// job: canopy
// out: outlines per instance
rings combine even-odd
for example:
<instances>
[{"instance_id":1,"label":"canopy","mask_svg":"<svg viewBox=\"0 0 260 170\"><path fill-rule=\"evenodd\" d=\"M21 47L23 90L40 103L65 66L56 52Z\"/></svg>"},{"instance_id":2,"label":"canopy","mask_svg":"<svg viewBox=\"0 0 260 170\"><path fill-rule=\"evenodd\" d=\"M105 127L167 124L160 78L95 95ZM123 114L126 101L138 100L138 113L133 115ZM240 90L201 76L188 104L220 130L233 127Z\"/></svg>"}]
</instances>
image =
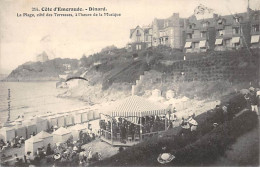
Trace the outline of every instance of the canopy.
<instances>
[{"instance_id":1,"label":"canopy","mask_svg":"<svg viewBox=\"0 0 260 170\"><path fill-rule=\"evenodd\" d=\"M72 130L73 132L73 130L78 131L83 130L88 128L86 127L85 126L81 124L78 124L76 125L71 128Z\"/></svg>"},{"instance_id":2,"label":"canopy","mask_svg":"<svg viewBox=\"0 0 260 170\"><path fill-rule=\"evenodd\" d=\"M35 155L38 148L42 148L44 146L43 144L43 140L38 138L35 136L33 137L32 137L29 139L25 141L25 153L30 152L33 154L31 155Z\"/></svg>"},{"instance_id":3,"label":"canopy","mask_svg":"<svg viewBox=\"0 0 260 170\"><path fill-rule=\"evenodd\" d=\"M47 138L52 137L52 135L44 131L42 131L35 136L41 139L43 139Z\"/></svg>"},{"instance_id":4,"label":"canopy","mask_svg":"<svg viewBox=\"0 0 260 170\"><path fill-rule=\"evenodd\" d=\"M201 42L200 40L199 47L202 48L206 47L206 40L202 40Z\"/></svg>"},{"instance_id":5,"label":"canopy","mask_svg":"<svg viewBox=\"0 0 260 170\"><path fill-rule=\"evenodd\" d=\"M186 42L185 44L185 48L190 48L191 47L191 43L193 42Z\"/></svg>"},{"instance_id":6,"label":"canopy","mask_svg":"<svg viewBox=\"0 0 260 170\"><path fill-rule=\"evenodd\" d=\"M231 41L233 44L238 43L239 43L240 39L240 37L233 37Z\"/></svg>"},{"instance_id":7,"label":"canopy","mask_svg":"<svg viewBox=\"0 0 260 170\"><path fill-rule=\"evenodd\" d=\"M42 139L43 143L43 145L45 148L46 151L48 144L51 144L52 147L53 143L53 135L50 134L44 131L42 131L35 136L35 137L39 139Z\"/></svg>"},{"instance_id":8,"label":"canopy","mask_svg":"<svg viewBox=\"0 0 260 170\"><path fill-rule=\"evenodd\" d=\"M34 121L35 121L37 128L37 132L41 132L43 130L47 130L48 128L48 121L45 119L39 118L41 117L36 117Z\"/></svg>"},{"instance_id":9,"label":"canopy","mask_svg":"<svg viewBox=\"0 0 260 170\"><path fill-rule=\"evenodd\" d=\"M27 130L27 138L31 138L29 137L33 134L37 134L37 127L35 123L31 121L27 120L23 122L23 125L26 126Z\"/></svg>"},{"instance_id":10,"label":"canopy","mask_svg":"<svg viewBox=\"0 0 260 170\"><path fill-rule=\"evenodd\" d=\"M251 43L258 43L259 41L259 39L260 35L254 35L252 36L251 37Z\"/></svg>"},{"instance_id":11,"label":"canopy","mask_svg":"<svg viewBox=\"0 0 260 170\"><path fill-rule=\"evenodd\" d=\"M216 39L215 44L216 45L221 45L223 41L223 39Z\"/></svg>"},{"instance_id":12,"label":"canopy","mask_svg":"<svg viewBox=\"0 0 260 170\"><path fill-rule=\"evenodd\" d=\"M105 111L104 109L105 114L106 114L113 117L141 117L145 116L156 115L165 114L167 106L164 105L159 103L153 102L150 101L145 98L134 95L129 97L128 97L120 101L118 101L114 103L108 108Z\"/></svg>"},{"instance_id":13,"label":"canopy","mask_svg":"<svg viewBox=\"0 0 260 170\"><path fill-rule=\"evenodd\" d=\"M53 142L56 143L60 142L63 143L67 141L70 137L71 136L71 132L69 130L62 127L60 127L60 128L52 133L53 135Z\"/></svg>"},{"instance_id":14,"label":"canopy","mask_svg":"<svg viewBox=\"0 0 260 170\"><path fill-rule=\"evenodd\" d=\"M0 129L0 138L3 139L5 140L3 141L11 141L14 137L15 139L15 130L13 126L11 127L4 127Z\"/></svg>"},{"instance_id":15,"label":"canopy","mask_svg":"<svg viewBox=\"0 0 260 170\"><path fill-rule=\"evenodd\" d=\"M70 133L70 131L62 127L60 127L60 128L52 133L52 134L57 135L64 135Z\"/></svg>"},{"instance_id":16,"label":"canopy","mask_svg":"<svg viewBox=\"0 0 260 170\"><path fill-rule=\"evenodd\" d=\"M65 122L65 118L62 114L62 116L57 116L57 126L60 127L64 127L66 125Z\"/></svg>"}]
</instances>

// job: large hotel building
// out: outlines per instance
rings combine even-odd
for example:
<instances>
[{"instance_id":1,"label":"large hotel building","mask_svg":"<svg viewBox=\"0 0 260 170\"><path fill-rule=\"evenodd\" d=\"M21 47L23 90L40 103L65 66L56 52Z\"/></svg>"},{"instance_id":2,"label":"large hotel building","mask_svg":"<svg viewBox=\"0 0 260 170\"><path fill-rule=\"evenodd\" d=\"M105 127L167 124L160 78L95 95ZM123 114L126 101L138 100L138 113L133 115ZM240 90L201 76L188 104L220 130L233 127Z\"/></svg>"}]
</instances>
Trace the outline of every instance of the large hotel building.
<instances>
[{"instance_id":1,"label":"large hotel building","mask_svg":"<svg viewBox=\"0 0 260 170\"><path fill-rule=\"evenodd\" d=\"M188 18L180 18L178 13L174 13L171 17L164 19L154 19L151 25L144 27L137 26L136 28L130 30L130 38L131 42L127 44L126 48L130 51L135 51L145 49L154 46L164 45L172 48L181 49L186 53L203 52L210 50L222 51L243 48L259 48L260 46L259 40L260 34L260 10L253 10L248 7L246 12L222 16L215 14L208 18L199 19L195 14Z\"/></svg>"}]
</instances>

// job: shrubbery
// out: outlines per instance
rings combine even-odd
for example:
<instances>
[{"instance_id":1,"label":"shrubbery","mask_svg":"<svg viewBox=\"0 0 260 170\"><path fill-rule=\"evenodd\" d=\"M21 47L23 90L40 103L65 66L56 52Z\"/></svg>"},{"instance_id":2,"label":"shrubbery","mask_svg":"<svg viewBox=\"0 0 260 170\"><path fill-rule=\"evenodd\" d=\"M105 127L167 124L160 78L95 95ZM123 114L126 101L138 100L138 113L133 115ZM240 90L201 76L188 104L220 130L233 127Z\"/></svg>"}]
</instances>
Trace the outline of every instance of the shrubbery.
<instances>
[{"instance_id":1,"label":"shrubbery","mask_svg":"<svg viewBox=\"0 0 260 170\"><path fill-rule=\"evenodd\" d=\"M231 121L228 121L213 130L192 144L178 150L171 152L175 153L176 159L169 165L174 166L208 166L215 161L218 157L223 155L230 145L235 142L236 139L241 135L256 127L258 120L256 114L250 111L246 111L241 115L235 118Z\"/></svg>"}]
</instances>

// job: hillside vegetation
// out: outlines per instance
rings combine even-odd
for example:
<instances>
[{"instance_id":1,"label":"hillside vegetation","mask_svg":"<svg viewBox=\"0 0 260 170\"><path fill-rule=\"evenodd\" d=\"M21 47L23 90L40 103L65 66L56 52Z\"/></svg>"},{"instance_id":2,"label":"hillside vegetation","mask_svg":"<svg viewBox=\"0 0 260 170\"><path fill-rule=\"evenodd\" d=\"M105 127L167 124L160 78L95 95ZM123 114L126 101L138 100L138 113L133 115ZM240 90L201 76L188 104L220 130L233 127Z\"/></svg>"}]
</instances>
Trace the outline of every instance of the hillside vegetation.
<instances>
[{"instance_id":1,"label":"hillside vegetation","mask_svg":"<svg viewBox=\"0 0 260 170\"><path fill-rule=\"evenodd\" d=\"M78 60L74 59L64 59L56 58L56 59L45 61L47 62L31 62L21 65L17 68L11 72L5 80L8 81L42 81L59 80L59 75L62 74L67 74L64 72L69 70L63 65L66 64L70 64L71 66L71 70L75 70L78 69ZM74 74L73 72L69 74Z\"/></svg>"}]
</instances>

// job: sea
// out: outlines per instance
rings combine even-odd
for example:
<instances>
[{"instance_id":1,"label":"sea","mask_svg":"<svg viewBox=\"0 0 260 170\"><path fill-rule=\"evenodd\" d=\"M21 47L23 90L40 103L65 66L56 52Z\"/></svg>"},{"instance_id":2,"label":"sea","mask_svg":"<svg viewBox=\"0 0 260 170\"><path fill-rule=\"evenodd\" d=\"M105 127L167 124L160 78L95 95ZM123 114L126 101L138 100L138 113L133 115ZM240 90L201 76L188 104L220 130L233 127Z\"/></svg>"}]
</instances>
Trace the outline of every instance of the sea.
<instances>
[{"instance_id":1,"label":"sea","mask_svg":"<svg viewBox=\"0 0 260 170\"><path fill-rule=\"evenodd\" d=\"M57 96L67 90L65 89L56 88L56 82L52 81L53 82L0 82L0 126L7 120L9 114L10 117L11 122L20 116L24 116L25 119L42 114L51 113L49 112L56 113L70 111L87 108L88 104L84 102L77 99L62 98Z\"/></svg>"}]
</instances>

